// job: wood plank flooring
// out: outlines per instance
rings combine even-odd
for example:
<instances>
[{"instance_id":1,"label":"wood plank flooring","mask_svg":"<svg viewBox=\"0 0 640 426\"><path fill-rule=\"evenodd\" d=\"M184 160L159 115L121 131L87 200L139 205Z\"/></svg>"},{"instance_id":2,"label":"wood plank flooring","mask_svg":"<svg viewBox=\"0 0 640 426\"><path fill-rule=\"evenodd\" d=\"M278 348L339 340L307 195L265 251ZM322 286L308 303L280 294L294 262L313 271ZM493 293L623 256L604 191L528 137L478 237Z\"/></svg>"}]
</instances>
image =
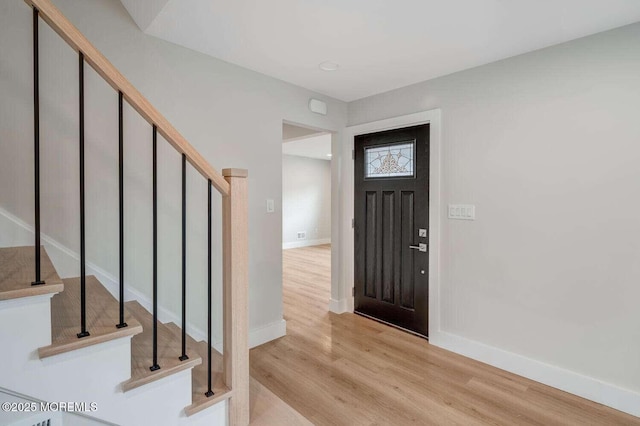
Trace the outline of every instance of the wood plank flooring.
<instances>
[{"instance_id":1,"label":"wood plank flooring","mask_svg":"<svg viewBox=\"0 0 640 426\"><path fill-rule=\"evenodd\" d=\"M251 350L251 375L286 403L316 425L619 425L640 425L640 419L507 372L430 345L426 340L351 313L337 315L326 311L330 293L330 245L284 250L284 315L287 322L287 336Z\"/></svg>"},{"instance_id":2,"label":"wood plank flooring","mask_svg":"<svg viewBox=\"0 0 640 426\"><path fill-rule=\"evenodd\" d=\"M272 392L251 376L250 382L251 420L250 425L255 426L312 426L313 424L287 404L285 403Z\"/></svg>"},{"instance_id":3,"label":"wood plank flooring","mask_svg":"<svg viewBox=\"0 0 640 426\"><path fill-rule=\"evenodd\" d=\"M222 370L222 355L212 349L212 358L213 386L214 396L209 398L204 396L208 386L207 381L208 374L207 367L207 343L203 341L197 342L187 334L187 355L198 354L204 362L192 369L192 404L185 408L186 415L190 416L232 396L233 392L227 388L223 381ZM276 425L299 426L309 426L310 422L257 381L251 377L250 381L251 425L256 426L271 426ZM181 339L181 328L174 323L166 323L167 328L172 332L177 339Z\"/></svg>"},{"instance_id":4,"label":"wood plank flooring","mask_svg":"<svg viewBox=\"0 0 640 426\"><path fill-rule=\"evenodd\" d=\"M125 309L125 321L129 326L118 329L116 325L119 319L119 303L103 286L95 276L86 276L86 323L90 336L79 339L76 334L80 331L81 308L80 303L80 277L64 279L64 291L54 296L51 301L52 339L52 344L38 349L40 358L43 358L74 350L123 337L142 333L142 325Z\"/></svg>"},{"instance_id":5,"label":"wood plank flooring","mask_svg":"<svg viewBox=\"0 0 640 426\"><path fill-rule=\"evenodd\" d=\"M41 248L41 277L47 284L35 286L31 285L35 278L34 262L35 256L35 250L33 246L25 246L23 247L16 247L0 248L0 300L5 300L45 294L56 293L63 291L64 286L62 281L56 272L43 246Z\"/></svg>"}]
</instances>

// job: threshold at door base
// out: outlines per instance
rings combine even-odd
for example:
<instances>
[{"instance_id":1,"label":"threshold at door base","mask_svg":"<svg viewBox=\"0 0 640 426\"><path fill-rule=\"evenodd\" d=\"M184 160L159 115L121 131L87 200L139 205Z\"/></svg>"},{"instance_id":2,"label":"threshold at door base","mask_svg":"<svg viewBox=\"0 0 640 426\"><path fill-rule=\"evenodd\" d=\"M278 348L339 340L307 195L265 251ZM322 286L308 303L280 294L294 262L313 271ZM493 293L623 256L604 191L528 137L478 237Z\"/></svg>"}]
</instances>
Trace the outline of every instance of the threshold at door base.
<instances>
[{"instance_id":1,"label":"threshold at door base","mask_svg":"<svg viewBox=\"0 0 640 426\"><path fill-rule=\"evenodd\" d=\"M354 314L364 317L389 326L400 330L416 336L424 339L428 341L429 337L408 329L399 326L383 320L374 317L354 310Z\"/></svg>"}]
</instances>

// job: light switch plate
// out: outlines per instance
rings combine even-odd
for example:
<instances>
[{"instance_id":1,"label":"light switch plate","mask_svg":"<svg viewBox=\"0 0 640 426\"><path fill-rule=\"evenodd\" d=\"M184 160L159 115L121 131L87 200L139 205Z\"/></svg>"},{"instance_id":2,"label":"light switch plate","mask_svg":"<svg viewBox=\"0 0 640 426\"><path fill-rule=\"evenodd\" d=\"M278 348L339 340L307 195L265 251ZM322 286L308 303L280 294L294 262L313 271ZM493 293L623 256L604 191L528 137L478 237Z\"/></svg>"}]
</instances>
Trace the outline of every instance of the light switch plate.
<instances>
[{"instance_id":1,"label":"light switch plate","mask_svg":"<svg viewBox=\"0 0 640 426\"><path fill-rule=\"evenodd\" d=\"M448 218L456 220L475 220L475 205L452 204L448 206Z\"/></svg>"},{"instance_id":2,"label":"light switch plate","mask_svg":"<svg viewBox=\"0 0 640 426\"><path fill-rule=\"evenodd\" d=\"M275 204L273 199L268 199L266 200L267 208L267 213L273 213L275 210Z\"/></svg>"}]
</instances>

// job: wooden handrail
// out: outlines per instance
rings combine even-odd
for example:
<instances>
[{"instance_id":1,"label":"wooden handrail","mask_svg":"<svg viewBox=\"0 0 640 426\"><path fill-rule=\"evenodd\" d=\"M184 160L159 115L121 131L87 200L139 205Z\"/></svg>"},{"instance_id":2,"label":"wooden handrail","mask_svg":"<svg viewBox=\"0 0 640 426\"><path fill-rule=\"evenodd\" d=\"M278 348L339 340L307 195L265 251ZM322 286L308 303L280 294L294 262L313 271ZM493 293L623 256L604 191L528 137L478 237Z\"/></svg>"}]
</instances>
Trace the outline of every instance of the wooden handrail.
<instances>
[{"instance_id":1,"label":"wooden handrail","mask_svg":"<svg viewBox=\"0 0 640 426\"><path fill-rule=\"evenodd\" d=\"M224 196L229 195L229 184L220 173L213 168L206 160L169 122L88 40L49 0L23 0L29 5L38 9L40 15L49 25L58 34L75 50L84 54L85 60L95 71L117 91L122 92L125 99L144 119L152 125L156 125L159 133L178 151L185 154L188 162L207 179L211 180L214 187Z\"/></svg>"},{"instance_id":2,"label":"wooden handrail","mask_svg":"<svg viewBox=\"0 0 640 426\"><path fill-rule=\"evenodd\" d=\"M178 151L222 194L223 252L223 379L230 393L225 396L229 398L229 424L233 426L247 426L250 420L248 318L248 204L247 171L243 169L225 169L222 174L215 170L145 97L116 69L49 0L23 0L30 6L36 9L40 17L75 50L81 53L85 61L106 81L148 122ZM220 401L219 396L186 411L188 416Z\"/></svg>"}]
</instances>

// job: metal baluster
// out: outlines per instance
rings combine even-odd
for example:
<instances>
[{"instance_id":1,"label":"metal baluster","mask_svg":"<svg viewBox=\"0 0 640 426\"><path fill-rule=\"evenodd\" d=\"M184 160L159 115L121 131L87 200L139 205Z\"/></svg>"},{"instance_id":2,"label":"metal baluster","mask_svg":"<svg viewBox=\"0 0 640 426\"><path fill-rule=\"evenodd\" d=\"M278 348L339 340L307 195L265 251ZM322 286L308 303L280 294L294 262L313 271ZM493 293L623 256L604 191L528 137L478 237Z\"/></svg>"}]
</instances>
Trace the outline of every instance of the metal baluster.
<instances>
[{"instance_id":1,"label":"metal baluster","mask_svg":"<svg viewBox=\"0 0 640 426\"><path fill-rule=\"evenodd\" d=\"M79 339L90 335L86 326L86 255L85 226L85 130L84 97L84 54L79 51L79 148L80 170L80 264L81 296L81 332L76 335Z\"/></svg>"},{"instance_id":2,"label":"metal baluster","mask_svg":"<svg viewBox=\"0 0 640 426\"><path fill-rule=\"evenodd\" d=\"M124 320L124 141L123 118L123 93L119 90L119 322L115 327L122 328L129 326Z\"/></svg>"},{"instance_id":3,"label":"metal baluster","mask_svg":"<svg viewBox=\"0 0 640 426\"><path fill-rule=\"evenodd\" d=\"M39 11L34 6L33 11L33 72L34 94L34 184L35 202L34 206L35 234L35 280L30 284L34 286L46 284L41 278L41 246L40 239L41 235L40 224L40 151L39 147L40 131L40 121L39 114L40 110L39 101Z\"/></svg>"},{"instance_id":4,"label":"metal baluster","mask_svg":"<svg viewBox=\"0 0 640 426\"><path fill-rule=\"evenodd\" d=\"M182 355L178 358L182 361L189 359L186 353L186 156L183 152L182 157Z\"/></svg>"},{"instance_id":5,"label":"metal baluster","mask_svg":"<svg viewBox=\"0 0 640 426\"><path fill-rule=\"evenodd\" d=\"M209 178L208 183L208 296L207 300L208 304L208 364L208 389L204 396L210 397L214 395L212 388L212 322L212 248L212 182Z\"/></svg>"},{"instance_id":6,"label":"metal baluster","mask_svg":"<svg viewBox=\"0 0 640 426\"><path fill-rule=\"evenodd\" d=\"M160 369L157 358L157 324L158 320L157 315L158 294L157 283L157 126L153 124L153 364L150 368L151 371L155 371Z\"/></svg>"}]
</instances>

